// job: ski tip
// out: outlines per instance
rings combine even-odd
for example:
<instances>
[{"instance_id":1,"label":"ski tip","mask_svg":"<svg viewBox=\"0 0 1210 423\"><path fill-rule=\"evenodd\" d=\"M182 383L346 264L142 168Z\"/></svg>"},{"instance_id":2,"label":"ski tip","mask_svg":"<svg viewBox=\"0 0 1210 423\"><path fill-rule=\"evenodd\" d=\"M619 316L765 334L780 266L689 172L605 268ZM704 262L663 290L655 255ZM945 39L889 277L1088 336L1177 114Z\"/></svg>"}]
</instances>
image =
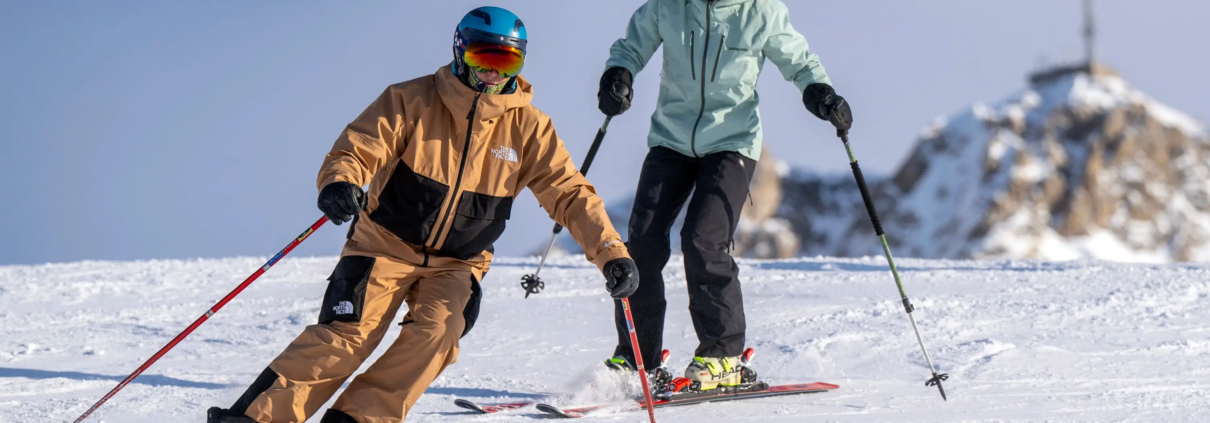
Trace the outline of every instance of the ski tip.
<instances>
[{"instance_id":1,"label":"ski tip","mask_svg":"<svg viewBox=\"0 0 1210 423\"><path fill-rule=\"evenodd\" d=\"M839 385L821 382L816 382L811 384L815 386L818 389L823 389L830 390L839 389L840 387Z\"/></svg>"},{"instance_id":2,"label":"ski tip","mask_svg":"<svg viewBox=\"0 0 1210 423\"><path fill-rule=\"evenodd\" d=\"M454 404L459 407L469 410L475 411L479 413L487 414L507 411L522 408L534 403L531 401L526 401L506 403L480 404L464 399L455 399Z\"/></svg>"},{"instance_id":3,"label":"ski tip","mask_svg":"<svg viewBox=\"0 0 1210 423\"><path fill-rule=\"evenodd\" d=\"M461 408L470 410L475 411L481 413L487 413L487 411L477 404L473 402L467 400L461 399L456 399L454 402L455 405Z\"/></svg>"},{"instance_id":4,"label":"ski tip","mask_svg":"<svg viewBox=\"0 0 1210 423\"><path fill-rule=\"evenodd\" d=\"M556 415L565 418L579 418L585 415L582 413L562 409L548 404L540 403L535 406L536 409L545 413Z\"/></svg>"}]
</instances>

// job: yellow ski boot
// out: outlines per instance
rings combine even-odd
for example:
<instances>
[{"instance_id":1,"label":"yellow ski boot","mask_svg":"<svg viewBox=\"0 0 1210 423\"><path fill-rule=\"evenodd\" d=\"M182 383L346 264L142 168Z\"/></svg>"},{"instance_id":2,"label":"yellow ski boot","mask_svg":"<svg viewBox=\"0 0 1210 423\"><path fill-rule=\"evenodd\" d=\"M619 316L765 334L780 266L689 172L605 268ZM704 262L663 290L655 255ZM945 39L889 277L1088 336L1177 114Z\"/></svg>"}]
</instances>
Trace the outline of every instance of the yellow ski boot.
<instances>
[{"instance_id":1,"label":"yellow ski boot","mask_svg":"<svg viewBox=\"0 0 1210 423\"><path fill-rule=\"evenodd\" d=\"M756 372L745 366L751 355L752 350L748 349L743 356L725 357L695 357L686 369L684 378L690 382L694 390L702 391L711 390L719 387L736 388L756 382L757 377Z\"/></svg>"}]
</instances>

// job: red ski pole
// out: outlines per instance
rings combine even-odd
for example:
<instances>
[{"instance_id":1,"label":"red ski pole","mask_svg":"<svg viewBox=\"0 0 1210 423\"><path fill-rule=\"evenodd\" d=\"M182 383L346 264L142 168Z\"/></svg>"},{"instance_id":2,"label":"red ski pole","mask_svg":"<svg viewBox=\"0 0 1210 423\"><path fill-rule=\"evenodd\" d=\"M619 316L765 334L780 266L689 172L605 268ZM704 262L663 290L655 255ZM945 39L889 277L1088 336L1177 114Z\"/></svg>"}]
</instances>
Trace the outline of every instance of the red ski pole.
<instances>
[{"instance_id":1,"label":"red ski pole","mask_svg":"<svg viewBox=\"0 0 1210 423\"><path fill-rule=\"evenodd\" d=\"M619 301L621 301L628 327L632 348L641 382L642 387L651 423L657 423L654 414L653 402L637 337L628 299L624 298Z\"/></svg>"},{"instance_id":2,"label":"red ski pole","mask_svg":"<svg viewBox=\"0 0 1210 423\"><path fill-rule=\"evenodd\" d=\"M79 423L83 421L103 404L137 377L197 328L206 321L292 250L311 235L317 229L329 220L325 217L321 217L304 232L274 256L265 264L245 280L231 292L223 298L131 374L122 381L74 422Z\"/></svg>"}]
</instances>

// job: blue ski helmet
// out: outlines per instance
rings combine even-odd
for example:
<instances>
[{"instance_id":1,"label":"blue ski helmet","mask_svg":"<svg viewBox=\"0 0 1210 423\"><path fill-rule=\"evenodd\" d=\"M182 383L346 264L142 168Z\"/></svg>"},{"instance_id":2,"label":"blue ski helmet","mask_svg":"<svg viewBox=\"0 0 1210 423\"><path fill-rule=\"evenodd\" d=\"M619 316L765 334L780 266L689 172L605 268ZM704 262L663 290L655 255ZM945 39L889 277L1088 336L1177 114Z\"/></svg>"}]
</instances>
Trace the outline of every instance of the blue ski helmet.
<instances>
[{"instance_id":1,"label":"blue ski helmet","mask_svg":"<svg viewBox=\"0 0 1210 423\"><path fill-rule=\"evenodd\" d=\"M475 9L466 14L456 28L453 47L456 66L455 73L472 70L481 71L496 70L500 75L511 78L518 75L524 63L527 41L526 29L520 18L506 9L488 6Z\"/></svg>"}]
</instances>

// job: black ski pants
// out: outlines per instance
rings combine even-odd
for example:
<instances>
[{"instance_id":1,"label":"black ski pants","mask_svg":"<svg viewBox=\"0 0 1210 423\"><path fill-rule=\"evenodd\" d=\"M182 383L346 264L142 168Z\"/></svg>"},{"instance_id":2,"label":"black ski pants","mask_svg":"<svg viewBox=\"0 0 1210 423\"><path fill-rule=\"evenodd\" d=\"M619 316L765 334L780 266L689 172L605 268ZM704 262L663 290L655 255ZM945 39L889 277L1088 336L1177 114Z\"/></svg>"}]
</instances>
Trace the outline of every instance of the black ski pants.
<instances>
[{"instance_id":1,"label":"black ski pants","mask_svg":"<svg viewBox=\"0 0 1210 423\"><path fill-rule=\"evenodd\" d=\"M643 164L630 220L627 246L638 267L640 278L639 288L629 299L644 364L649 368L658 367L667 305L662 271L669 260L671 252L669 235L674 222L688 199L689 207L680 233L689 297L689 309L699 343L694 355L702 357L739 356L745 345L745 321L738 269L729 251L748 191L748 186L757 162L736 152L719 152L700 157L686 156L664 147L653 147L649 152ZM615 321L618 334L618 344L614 355L634 358L621 301L615 301Z\"/></svg>"}]
</instances>

